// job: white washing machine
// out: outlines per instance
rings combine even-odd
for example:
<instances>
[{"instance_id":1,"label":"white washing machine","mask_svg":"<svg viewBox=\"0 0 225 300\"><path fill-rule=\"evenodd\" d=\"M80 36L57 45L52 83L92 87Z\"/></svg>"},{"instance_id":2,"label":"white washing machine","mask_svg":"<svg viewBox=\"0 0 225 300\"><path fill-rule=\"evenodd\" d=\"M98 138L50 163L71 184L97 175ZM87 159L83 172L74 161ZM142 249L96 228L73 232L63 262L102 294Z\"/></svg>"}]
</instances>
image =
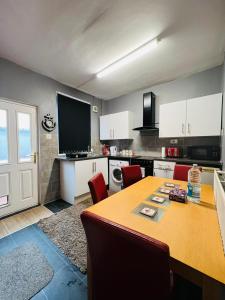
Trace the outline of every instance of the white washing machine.
<instances>
[{"instance_id":1,"label":"white washing machine","mask_svg":"<svg viewBox=\"0 0 225 300\"><path fill-rule=\"evenodd\" d=\"M123 182L122 177L121 167L130 165L128 161L114 160L109 160L109 189L116 192L121 190L122 182Z\"/></svg>"}]
</instances>

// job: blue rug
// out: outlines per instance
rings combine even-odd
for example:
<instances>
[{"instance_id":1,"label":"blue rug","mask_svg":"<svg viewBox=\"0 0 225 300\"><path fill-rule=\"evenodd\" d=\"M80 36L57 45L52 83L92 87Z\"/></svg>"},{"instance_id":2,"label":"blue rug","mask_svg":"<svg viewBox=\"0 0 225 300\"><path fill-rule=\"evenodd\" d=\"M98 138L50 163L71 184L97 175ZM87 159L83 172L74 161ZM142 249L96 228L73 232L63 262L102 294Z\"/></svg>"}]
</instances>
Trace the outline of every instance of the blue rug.
<instances>
[{"instance_id":1,"label":"blue rug","mask_svg":"<svg viewBox=\"0 0 225 300\"><path fill-rule=\"evenodd\" d=\"M70 300L74 299L79 300L87 300L87 276L81 273L77 267L73 265L65 255L54 245L43 232L35 224L1 239L0 240L0 255L5 255L17 247L22 246L27 242L31 242L37 246L41 251L46 258L49 264L52 268L54 272L53 278L48 285L32 298L32 300Z\"/></svg>"}]
</instances>

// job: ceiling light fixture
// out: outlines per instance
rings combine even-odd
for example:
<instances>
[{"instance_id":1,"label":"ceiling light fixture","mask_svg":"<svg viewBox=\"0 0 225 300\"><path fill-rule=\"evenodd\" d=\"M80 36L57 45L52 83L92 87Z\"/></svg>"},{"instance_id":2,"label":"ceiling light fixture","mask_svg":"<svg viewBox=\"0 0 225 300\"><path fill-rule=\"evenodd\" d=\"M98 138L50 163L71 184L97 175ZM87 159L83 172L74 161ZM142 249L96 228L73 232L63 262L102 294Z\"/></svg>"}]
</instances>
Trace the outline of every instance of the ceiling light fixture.
<instances>
[{"instance_id":1,"label":"ceiling light fixture","mask_svg":"<svg viewBox=\"0 0 225 300\"><path fill-rule=\"evenodd\" d=\"M135 60L141 56L147 53L153 49L158 45L158 40L157 38L152 40L151 41L146 43L128 54L110 65L106 67L95 75L99 78L101 78L113 72L123 66Z\"/></svg>"}]
</instances>

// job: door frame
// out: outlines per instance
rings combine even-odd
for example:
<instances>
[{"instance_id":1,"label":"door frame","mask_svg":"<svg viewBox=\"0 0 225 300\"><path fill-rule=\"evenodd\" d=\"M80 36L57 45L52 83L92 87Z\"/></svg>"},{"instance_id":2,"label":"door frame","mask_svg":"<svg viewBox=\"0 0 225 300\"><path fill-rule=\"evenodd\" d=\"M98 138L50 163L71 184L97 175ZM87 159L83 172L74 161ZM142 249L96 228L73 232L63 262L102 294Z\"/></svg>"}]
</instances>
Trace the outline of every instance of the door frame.
<instances>
[{"instance_id":1,"label":"door frame","mask_svg":"<svg viewBox=\"0 0 225 300\"><path fill-rule=\"evenodd\" d=\"M36 119L37 137L37 141L36 139L37 147L37 163L36 161L37 167L37 184L38 188L37 190L38 196L37 194L38 205L40 205L41 204L40 199L41 192L40 177L40 162L39 164L40 158L40 134L39 119L40 115L39 108L37 105L27 104L25 101L21 100L18 101L14 99L11 99L3 97L0 96L0 101L6 102L7 103L11 103L15 104L22 105L29 107L35 108L36 114ZM11 214L13 215L21 211L23 211L23 209ZM3 217L3 218L12 215L10 214ZM25 209L26 210L30 208Z\"/></svg>"}]
</instances>

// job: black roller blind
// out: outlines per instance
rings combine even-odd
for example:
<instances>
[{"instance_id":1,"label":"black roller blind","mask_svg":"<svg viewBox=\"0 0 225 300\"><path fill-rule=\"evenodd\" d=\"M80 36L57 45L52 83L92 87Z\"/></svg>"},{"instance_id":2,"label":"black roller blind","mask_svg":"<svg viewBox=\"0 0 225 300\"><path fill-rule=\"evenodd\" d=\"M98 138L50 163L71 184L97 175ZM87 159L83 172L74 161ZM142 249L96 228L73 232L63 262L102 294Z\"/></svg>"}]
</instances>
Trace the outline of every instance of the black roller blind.
<instances>
[{"instance_id":1,"label":"black roller blind","mask_svg":"<svg viewBox=\"0 0 225 300\"><path fill-rule=\"evenodd\" d=\"M90 128L91 124L90 115L90 105L86 103L80 101L60 94L57 95L58 109L58 127L59 149L59 153L73 152L76 151L88 150L88 146L90 145Z\"/></svg>"}]
</instances>

